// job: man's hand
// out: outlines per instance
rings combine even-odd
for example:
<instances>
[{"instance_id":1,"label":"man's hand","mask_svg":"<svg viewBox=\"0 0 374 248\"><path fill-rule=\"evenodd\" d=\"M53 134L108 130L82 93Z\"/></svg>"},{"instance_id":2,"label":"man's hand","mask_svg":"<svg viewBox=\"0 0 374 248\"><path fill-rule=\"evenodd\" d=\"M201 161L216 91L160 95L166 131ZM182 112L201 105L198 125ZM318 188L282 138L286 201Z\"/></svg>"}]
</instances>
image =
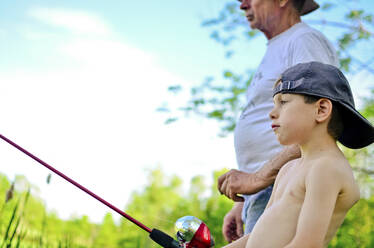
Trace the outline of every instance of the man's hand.
<instances>
[{"instance_id":1,"label":"man's hand","mask_svg":"<svg viewBox=\"0 0 374 248\"><path fill-rule=\"evenodd\" d=\"M235 201L243 201L243 198L236 194L245 194L247 195L256 193L274 183L276 177L281 167L288 162L301 156L300 148L296 145L292 145L286 147L274 157L264 164L264 166L258 171L254 173L247 173L237 170L233 169L218 178L218 190L229 198Z\"/></svg>"},{"instance_id":2,"label":"man's hand","mask_svg":"<svg viewBox=\"0 0 374 248\"><path fill-rule=\"evenodd\" d=\"M240 238L243 234L243 224L241 216L242 209L243 207L243 203L241 202L236 202L234 206L231 211L228 212L224 218L222 230L224 238L230 243Z\"/></svg>"},{"instance_id":3,"label":"man's hand","mask_svg":"<svg viewBox=\"0 0 374 248\"><path fill-rule=\"evenodd\" d=\"M220 193L225 195L229 198L236 202L243 201L243 197L238 196L238 194L252 194L257 192L262 189L259 186L259 179L256 173L252 174L243 172L235 169L233 169L218 178L218 189Z\"/></svg>"}]
</instances>

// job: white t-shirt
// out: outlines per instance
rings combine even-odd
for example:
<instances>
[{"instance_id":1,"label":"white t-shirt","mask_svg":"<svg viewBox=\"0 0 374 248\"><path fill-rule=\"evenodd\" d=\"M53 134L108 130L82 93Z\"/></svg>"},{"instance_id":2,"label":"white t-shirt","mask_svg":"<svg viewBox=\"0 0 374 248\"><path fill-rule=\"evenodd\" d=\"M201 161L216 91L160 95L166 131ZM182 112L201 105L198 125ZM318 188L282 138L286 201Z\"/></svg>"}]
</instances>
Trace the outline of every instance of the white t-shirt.
<instances>
[{"instance_id":1,"label":"white t-shirt","mask_svg":"<svg viewBox=\"0 0 374 248\"><path fill-rule=\"evenodd\" d=\"M300 22L287 30L268 41L266 53L247 91L247 103L237 123L234 135L234 139L237 162L240 170L247 172L254 172L260 169L266 161L275 156L282 148L272 130L269 114L273 107L273 97L272 99L273 86L282 73L290 67L299 63L303 63L313 61L317 61L338 66L338 59L335 50L332 45L323 34L304 23Z\"/></svg>"}]
</instances>

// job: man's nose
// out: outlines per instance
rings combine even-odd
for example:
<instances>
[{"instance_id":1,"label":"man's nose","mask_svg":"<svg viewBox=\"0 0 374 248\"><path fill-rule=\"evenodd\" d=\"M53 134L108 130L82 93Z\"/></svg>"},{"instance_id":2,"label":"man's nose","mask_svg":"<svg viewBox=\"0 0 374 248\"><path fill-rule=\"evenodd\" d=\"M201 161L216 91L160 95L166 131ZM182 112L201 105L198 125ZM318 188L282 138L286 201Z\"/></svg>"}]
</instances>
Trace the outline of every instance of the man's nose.
<instances>
[{"instance_id":1,"label":"man's nose","mask_svg":"<svg viewBox=\"0 0 374 248\"><path fill-rule=\"evenodd\" d=\"M250 8L250 0L242 0L240 7L241 10L245 10Z\"/></svg>"}]
</instances>

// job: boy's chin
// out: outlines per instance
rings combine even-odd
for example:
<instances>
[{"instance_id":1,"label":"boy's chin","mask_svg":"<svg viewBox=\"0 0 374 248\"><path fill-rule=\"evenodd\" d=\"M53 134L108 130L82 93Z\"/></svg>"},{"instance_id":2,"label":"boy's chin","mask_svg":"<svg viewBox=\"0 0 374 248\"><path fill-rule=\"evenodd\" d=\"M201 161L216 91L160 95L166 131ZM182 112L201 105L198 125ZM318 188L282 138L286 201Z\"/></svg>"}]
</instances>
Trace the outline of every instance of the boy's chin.
<instances>
[{"instance_id":1,"label":"boy's chin","mask_svg":"<svg viewBox=\"0 0 374 248\"><path fill-rule=\"evenodd\" d=\"M278 138L278 141L281 145L286 146L287 146L295 144L296 143L289 140L283 139Z\"/></svg>"}]
</instances>

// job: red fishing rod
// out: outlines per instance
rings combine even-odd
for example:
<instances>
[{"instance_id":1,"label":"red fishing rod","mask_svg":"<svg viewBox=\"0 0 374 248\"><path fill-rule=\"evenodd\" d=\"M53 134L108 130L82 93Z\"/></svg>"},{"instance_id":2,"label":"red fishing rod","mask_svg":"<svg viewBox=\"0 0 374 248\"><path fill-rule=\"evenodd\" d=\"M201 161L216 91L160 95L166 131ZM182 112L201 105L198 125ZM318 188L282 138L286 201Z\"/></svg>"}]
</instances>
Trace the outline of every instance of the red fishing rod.
<instances>
[{"instance_id":1,"label":"red fishing rod","mask_svg":"<svg viewBox=\"0 0 374 248\"><path fill-rule=\"evenodd\" d=\"M168 248L177 248L181 247L178 241L175 240L167 234L157 229L151 229L129 215L119 209L99 196L89 190L83 186L51 166L45 162L15 143L4 136L0 134L0 138L2 139L39 163L56 174L91 196L102 203L118 213L122 216L130 221L147 232L150 233L149 237L154 241L163 247Z\"/></svg>"}]
</instances>

